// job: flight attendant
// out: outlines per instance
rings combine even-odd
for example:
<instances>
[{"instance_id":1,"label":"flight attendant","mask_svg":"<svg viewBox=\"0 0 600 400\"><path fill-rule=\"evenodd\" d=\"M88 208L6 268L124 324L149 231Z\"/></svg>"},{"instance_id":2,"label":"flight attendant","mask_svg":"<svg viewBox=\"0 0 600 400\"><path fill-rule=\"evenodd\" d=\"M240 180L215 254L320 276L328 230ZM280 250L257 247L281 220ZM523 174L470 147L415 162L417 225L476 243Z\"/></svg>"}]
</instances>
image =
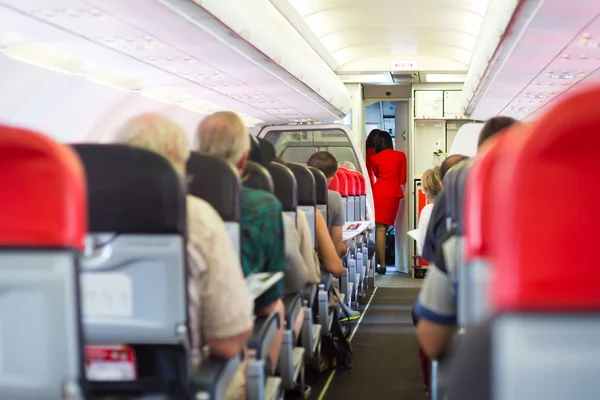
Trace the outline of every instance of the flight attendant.
<instances>
[{"instance_id":1,"label":"flight attendant","mask_svg":"<svg viewBox=\"0 0 600 400\"><path fill-rule=\"evenodd\" d=\"M400 201L404 196L402 185L406 184L406 155L402 152L394 151L392 139L389 133L384 131L374 133L373 142L374 153L371 157L371 161L373 172L375 182L373 186L373 192L375 211L376 233L376 250L380 265L379 274L386 274L385 248L387 231L390 225L394 225L398 211Z\"/></svg>"}]
</instances>

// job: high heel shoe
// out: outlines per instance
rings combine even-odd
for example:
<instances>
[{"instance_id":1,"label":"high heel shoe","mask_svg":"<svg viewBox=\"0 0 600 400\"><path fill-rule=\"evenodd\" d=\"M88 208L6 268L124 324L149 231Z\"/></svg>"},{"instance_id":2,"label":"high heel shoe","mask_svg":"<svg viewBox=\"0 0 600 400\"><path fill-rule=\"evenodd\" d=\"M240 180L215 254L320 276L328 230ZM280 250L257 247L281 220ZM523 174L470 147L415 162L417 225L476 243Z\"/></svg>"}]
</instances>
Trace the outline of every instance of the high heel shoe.
<instances>
[{"instance_id":1,"label":"high heel shoe","mask_svg":"<svg viewBox=\"0 0 600 400\"><path fill-rule=\"evenodd\" d=\"M386 273L386 267L384 266L380 266L378 273L378 274L383 275L387 274Z\"/></svg>"}]
</instances>

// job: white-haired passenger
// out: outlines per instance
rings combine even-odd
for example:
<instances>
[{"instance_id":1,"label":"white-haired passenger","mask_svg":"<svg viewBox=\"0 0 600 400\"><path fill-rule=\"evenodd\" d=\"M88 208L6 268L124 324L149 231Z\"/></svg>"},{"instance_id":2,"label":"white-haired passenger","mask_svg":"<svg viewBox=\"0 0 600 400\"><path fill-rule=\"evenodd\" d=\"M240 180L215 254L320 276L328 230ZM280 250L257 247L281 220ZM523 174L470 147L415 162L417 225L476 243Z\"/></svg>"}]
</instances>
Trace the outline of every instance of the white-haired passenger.
<instances>
[{"instance_id":1,"label":"white-haired passenger","mask_svg":"<svg viewBox=\"0 0 600 400\"><path fill-rule=\"evenodd\" d=\"M252 300L247 290L241 267L223 222L213 207L206 202L191 195L187 195L188 243L187 241L189 311L192 345L192 360L195 368L201 363L201 346L208 345L212 354L225 358L231 358L239 355L243 350L250 335L253 323L252 310ZM175 170L183 177L190 153L187 136L181 127L166 117L156 114L144 114L128 120L118 132L117 142L139 147L158 153L170 161ZM245 398L245 369L241 367L228 388L227 399L238 399Z\"/></svg>"},{"instance_id":2,"label":"white-haired passenger","mask_svg":"<svg viewBox=\"0 0 600 400\"><path fill-rule=\"evenodd\" d=\"M281 203L275 196L265 191L252 189L243 185L241 200L242 260L242 267L245 275L263 272L275 273L280 272L285 273L286 265L285 242ZM221 158L237 169L241 174L245 169L250 149L250 136L239 115L229 111L221 111L208 116L199 125L196 133L200 152ZM255 300L255 313L260 316L267 316L277 310L280 316L281 327L276 336L270 353L272 372L275 372L278 361L282 335L284 308L281 299L284 294L284 282L280 281Z\"/></svg>"},{"instance_id":3,"label":"white-haired passenger","mask_svg":"<svg viewBox=\"0 0 600 400\"><path fill-rule=\"evenodd\" d=\"M352 162L348 161L342 161L338 163L338 167L353 171L355 171L357 170L355 165Z\"/></svg>"}]
</instances>

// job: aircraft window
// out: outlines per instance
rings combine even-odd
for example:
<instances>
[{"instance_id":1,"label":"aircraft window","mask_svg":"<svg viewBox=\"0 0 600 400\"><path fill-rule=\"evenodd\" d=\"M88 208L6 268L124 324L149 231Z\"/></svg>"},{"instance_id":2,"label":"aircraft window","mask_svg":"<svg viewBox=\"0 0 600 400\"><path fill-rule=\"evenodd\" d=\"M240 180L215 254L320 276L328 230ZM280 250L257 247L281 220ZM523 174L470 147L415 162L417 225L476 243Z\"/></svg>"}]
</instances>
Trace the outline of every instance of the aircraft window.
<instances>
[{"instance_id":1,"label":"aircraft window","mask_svg":"<svg viewBox=\"0 0 600 400\"><path fill-rule=\"evenodd\" d=\"M269 132L265 135L265 139L273 143L277 153L284 160L289 162L306 163L311 155L318 151L328 151L332 153L338 161L350 161L357 166L357 158L350 141L345 132L337 129L323 129L325 130L305 131L273 131Z\"/></svg>"}]
</instances>

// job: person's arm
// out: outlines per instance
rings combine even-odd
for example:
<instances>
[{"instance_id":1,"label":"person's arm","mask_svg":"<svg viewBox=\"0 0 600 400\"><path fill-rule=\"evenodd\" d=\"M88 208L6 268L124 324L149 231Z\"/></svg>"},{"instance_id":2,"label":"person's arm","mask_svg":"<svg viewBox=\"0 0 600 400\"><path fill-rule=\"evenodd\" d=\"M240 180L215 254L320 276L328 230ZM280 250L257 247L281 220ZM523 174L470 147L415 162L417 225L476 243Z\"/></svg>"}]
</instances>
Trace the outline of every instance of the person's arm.
<instances>
[{"instance_id":1,"label":"person's arm","mask_svg":"<svg viewBox=\"0 0 600 400\"><path fill-rule=\"evenodd\" d=\"M417 301L414 308L414 313L418 320L416 335L424 351L430 358L434 359L440 356L447 350L453 334L456 328L456 298L450 281L447 275L440 271L435 265L431 265Z\"/></svg>"},{"instance_id":2,"label":"person's arm","mask_svg":"<svg viewBox=\"0 0 600 400\"><path fill-rule=\"evenodd\" d=\"M282 211L281 203L274 198L265 197L265 201L270 201L269 208L262 213L259 219L255 221L257 230L261 232L258 238L258 246L263 253L265 262L263 266L262 272L274 273L281 272L285 273L286 266L285 247L285 239L283 221L281 217ZM284 281L281 280L262 295L255 300L255 309L259 310L263 307L270 306L278 300L282 298L284 293Z\"/></svg>"},{"instance_id":3,"label":"person's arm","mask_svg":"<svg viewBox=\"0 0 600 400\"><path fill-rule=\"evenodd\" d=\"M328 204L329 212L331 212L333 217L331 226L329 230L329 234L333 242L336 251L339 257L342 257L346 255L348 248L343 239L343 226L345 222L345 212L341 198L341 196L337 195L332 197Z\"/></svg>"},{"instance_id":4,"label":"person's arm","mask_svg":"<svg viewBox=\"0 0 600 400\"><path fill-rule=\"evenodd\" d=\"M330 236L327 228L327 224L323 216L318 209L316 212L316 237L318 245L318 250L319 256L323 264L324 269L336 277L340 277L345 269L337 253Z\"/></svg>"},{"instance_id":5,"label":"person's arm","mask_svg":"<svg viewBox=\"0 0 600 400\"><path fill-rule=\"evenodd\" d=\"M188 218L190 222L188 230L188 247L190 254L199 253L205 261L205 268L200 272L196 263L191 262L189 267L194 268L189 278L200 288L196 295L200 296L197 301L200 311L198 316L192 316L192 321L197 321L201 329L203 342L208 345L212 354L225 358L233 358L241 353L251 333L252 325L252 314L253 302L246 287L242 269L222 221L212 207L200 204L193 212L188 206Z\"/></svg>"},{"instance_id":6,"label":"person's arm","mask_svg":"<svg viewBox=\"0 0 600 400\"><path fill-rule=\"evenodd\" d=\"M316 256L312 242L312 237L306 214L301 210L297 210L297 228L300 241L300 249L307 271L307 275L308 283L315 284L320 283L320 268L318 260Z\"/></svg>"},{"instance_id":7,"label":"person's arm","mask_svg":"<svg viewBox=\"0 0 600 400\"><path fill-rule=\"evenodd\" d=\"M307 282L307 270L302 256L300 252L300 241L295 224L288 215L282 214L284 227L285 241L287 263L285 273L285 293L298 293L303 290Z\"/></svg>"}]
</instances>

